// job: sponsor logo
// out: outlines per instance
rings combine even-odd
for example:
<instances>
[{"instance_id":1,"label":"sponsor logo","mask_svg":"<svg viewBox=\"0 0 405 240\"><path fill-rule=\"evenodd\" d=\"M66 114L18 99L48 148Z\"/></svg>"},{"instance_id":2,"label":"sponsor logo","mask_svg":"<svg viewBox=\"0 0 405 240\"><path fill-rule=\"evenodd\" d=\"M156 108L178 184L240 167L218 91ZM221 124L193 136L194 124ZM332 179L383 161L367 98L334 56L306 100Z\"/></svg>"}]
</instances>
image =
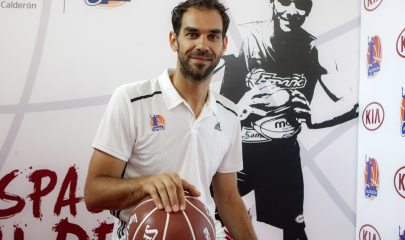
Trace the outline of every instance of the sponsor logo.
<instances>
[{"instance_id":1,"label":"sponsor logo","mask_svg":"<svg viewBox=\"0 0 405 240\"><path fill-rule=\"evenodd\" d=\"M203 233L206 240L212 240L211 236L210 235L209 230L206 228L204 228Z\"/></svg>"},{"instance_id":2,"label":"sponsor logo","mask_svg":"<svg viewBox=\"0 0 405 240\"><path fill-rule=\"evenodd\" d=\"M401 136L405 137L405 97L404 88L402 88L402 97L401 102L400 115L401 131Z\"/></svg>"},{"instance_id":3,"label":"sponsor logo","mask_svg":"<svg viewBox=\"0 0 405 240\"><path fill-rule=\"evenodd\" d=\"M87 5L91 6L108 7L114 7L119 6L127 2L130 2L130 0L84 0Z\"/></svg>"},{"instance_id":4,"label":"sponsor logo","mask_svg":"<svg viewBox=\"0 0 405 240\"><path fill-rule=\"evenodd\" d=\"M364 110L363 109L362 117L362 121L365 128L371 131L377 130L383 124L384 118L384 109L381 104L380 104L376 102L371 102L373 103L368 104Z\"/></svg>"},{"instance_id":5,"label":"sponsor logo","mask_svg":"<svg viewBox=\"0 0 405 240\"><path fill-rule=\"evenodd\" d=\"M267 138L266 138L262 136L262 135L252 128L246 127L242 127L242 133L241 139L242 137L242 142L248 143L261 142L267 142L272 140Z\"/></svg>"},{"instance_id":6,"label":"sponsor logo","mask_svg":"<svg viewBox=\"0 0 405 240\"><path fill-rule=\"evenodd\" d=\"M400 34L397 41L397 53L403 58L405 58L405 27L402 32Z\"/></svg>"},{"instance_id":7,"label":"sponsor logo","mask_svg":"<svg viewBox=\"0 0 405 240\"><path fill-rule=\"evenodd\" d=\"M13 1L0 1L0 8L9 9L37 9L37 3L33 2L29 2Z\"/></svg>"},{"instance_id":8,"label":"sponsor logo","mask_svg":"<svg viewBox=\"0 0 405 240\"><path fill-rule=\"evenodd\" d=\"M396 174L395 172L394 181L394 185L397 192L401 197L405 199L405 166L404 166L397 170Z\"/></svg>"},{"instance_id":9,"label":"sponsor logo","mask_svg":"<svg viewBox=\"0 0 405 240\"><path fill-rule=\"evenodd\" d=\"M260 89L266 86L276 86L282 89L298 89L306 87L307 80L303 74L293 74L292 76L284 77L280 77L275 73L268 73L261 69L254 69L246 75L246 85L251 88L255 87Z\"/></svg>"},{"instance_id":10,"label":"sponsor logo","mask_svg":"<svg viewBox=\"0 0 405 240\"><path fill-rule=\"evenodd\" d=\"M221 128L220 122L219 122L214 126L214 130L215 129L218 131L222 131Z\"/></svg>"},{"instance_id":11,"label":"sponsor logo","mask_svg":"<svg viewBox=\"0 0 405 240\"><path fill-rule=\"evenodd\" d=\"M381 240L381 238L377 230L372 226L368 224L366 224L361 227L359 231L359 240Z\"/></svg>"},{"instance_id":12,"label":"sponsor logo","mask_svg":"<svg viewBox=\"0 0 405 240\"><path fill-rule=\"evenodd\" d=\"M379 7L383 0L364 0L364 6L367 11L372 11Z\"/></svg>"},{"instance_id":13,"label":"sponsor logo","mask_svg":"<svg viewBox=\"0 0 405 240\"><path fill-rule=\"evenodd\" d=\"M402 230L402 234L401 232L401 228L399 225L399 240L405 240L405 230Z\"/></svg>"},{"instance_id":14,"label":"sponsor logo","mask_svg":"<svg viewBox=\"0 0 405 240\"><path fill-rule=\"evenodd\" d=\"M157 238L158 233L159 233L157 229L150 229L150 225L147 225L143 236L143 240L156 240Z\"/></svg>"},{"instance_id":15,"label":"sponsor logo","mask_svg":"<svg viewBox=\"0 0 405 240\"><path fill-rule=\"evenodd\" d=\"M157 131L164 130L165 128L166 122L163 116L159 115L151 115L150 118L150 125L152 129L152 131Z\"/></svg>"},{"instance_id":16,"label":"sponsor logo","mask_svg":"<svg viewBox=\"0 0 405 240\"><path fill-rule=\"evenodd\" d=\"M369 37L368 42L367 60L368 68L368 76L369 78L374 76L375 74L379 72L381 68L382 50L381 42L379 36L375 35L377 36Z\"/></svg>"},{"instance_id":17,"label":"sponsor logo","mask_svg":"<svg viewBox=\"0 0 405 240\"><path fill-rule=\"evenodd\" d=\"M299 215L295 218L295 221L298 223L303 223L304 221L304 216L305 215L301 214Z\"/></svg>"},{"instance_id":18,"label":"sponsor logo","mask_svg":"<svg viewBox=\"0 0 405 240\"><path fill-rule=\"evenodd\" d=\"M364 172L365 190L365 197L371 200L372 200L377 197L378 193L379 185L379 168L376 159L370 157L368 160L366 155L366 160L365 164L366 164Z\"/></svg>"}]
</instances>

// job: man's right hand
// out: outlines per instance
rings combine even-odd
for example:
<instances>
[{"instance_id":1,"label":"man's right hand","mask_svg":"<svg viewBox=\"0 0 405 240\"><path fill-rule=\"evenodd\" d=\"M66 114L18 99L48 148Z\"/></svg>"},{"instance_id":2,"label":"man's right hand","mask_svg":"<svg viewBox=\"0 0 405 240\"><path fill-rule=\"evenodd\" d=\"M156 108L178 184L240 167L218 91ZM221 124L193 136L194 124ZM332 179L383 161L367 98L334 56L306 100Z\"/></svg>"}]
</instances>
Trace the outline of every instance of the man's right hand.
<instances>
[{"instance_id":1,"label":"man's right hand","mask_svg":"<svg viewBox=\"0 0 405 240\"><path fill-rule=\"evenodd\" d=\"M245 119L251 114L255 114L263 117L267 115L272 111L278 109L287 103L290 99L290 95L288 91L281 89L277 87L268 86L260 89L254 88L251 89L246 92L237 104L239 110L238 115L241 120Z\"/></svg>"},{"instance_id":2,"label":"man's right hand","mask_svg":"<svg viewBox=\"0 0 405 240\"><path fill-rule=\"evenodd\" d=\"M151 196L156 206L160 209L164 208L166 212L178 212L179 210L183 211L186 207L186 203L184 191L188 191L191 195L196 196L200 196L200 193L195 186L189 183L185 180L180 178L176 173L166 173L163 174L146 177L143 186L143 191Z\"/></svg>"}]
</instances>

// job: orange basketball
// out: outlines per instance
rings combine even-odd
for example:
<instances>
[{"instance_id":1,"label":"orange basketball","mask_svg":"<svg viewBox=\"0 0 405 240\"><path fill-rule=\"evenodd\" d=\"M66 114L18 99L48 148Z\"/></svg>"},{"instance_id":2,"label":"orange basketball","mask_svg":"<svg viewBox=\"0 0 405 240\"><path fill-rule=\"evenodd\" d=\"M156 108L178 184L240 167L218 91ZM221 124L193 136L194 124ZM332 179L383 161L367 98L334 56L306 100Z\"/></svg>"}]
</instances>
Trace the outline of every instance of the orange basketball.
<instances>
[{"instance_id":1,"label":"orange basketball","mask_svg":"<svg viewBox=\"0 0 405 240\"><path fill-rule=\"evenodd\" d=\"M136 205L129 222L127 230L128 240L142 240L146 239L163 240L216 240L214 220L210 217L208 210L203 203L193 196L186 195L186 209L183 211L167 213L163 210L158 209L155 205L151 197L147 196Z\"/></svg>"}]
</instances>

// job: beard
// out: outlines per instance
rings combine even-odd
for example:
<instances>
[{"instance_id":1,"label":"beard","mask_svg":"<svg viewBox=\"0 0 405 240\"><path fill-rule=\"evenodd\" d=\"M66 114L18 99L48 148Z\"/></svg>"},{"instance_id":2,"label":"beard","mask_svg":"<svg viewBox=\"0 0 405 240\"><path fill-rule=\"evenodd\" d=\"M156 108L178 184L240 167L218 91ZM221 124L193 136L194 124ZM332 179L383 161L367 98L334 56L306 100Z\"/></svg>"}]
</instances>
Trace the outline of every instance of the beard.
<instances>
[{"instance_id":1,"label":"beard","mask_svg":"<svg viewBox=\"0 0 405 240\"><path fill-rule=\"evenodd\" d=\"M183 55L179 53L178 57L180 64L180 70L183 75L197 81L203 81L207 79L209 75L213 72L220 60L219 58L215 59L213 55L208 52L196 51L195 51L188 53L191 55L187 56ZM194 64L194 66L190 63L190 59L193 57L203 57L207 58L212 59L212 63L207 66L206 64Z\"/></svg>"}]
</instances>

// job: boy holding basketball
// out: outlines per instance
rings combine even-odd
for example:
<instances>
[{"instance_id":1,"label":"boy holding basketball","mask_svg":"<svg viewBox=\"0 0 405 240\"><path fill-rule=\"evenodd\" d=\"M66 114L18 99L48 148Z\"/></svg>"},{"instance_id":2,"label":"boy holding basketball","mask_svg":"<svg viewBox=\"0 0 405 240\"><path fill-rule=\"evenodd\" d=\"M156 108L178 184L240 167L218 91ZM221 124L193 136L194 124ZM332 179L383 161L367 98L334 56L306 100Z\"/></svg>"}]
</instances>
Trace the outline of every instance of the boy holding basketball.
<instances>
[{"instance_id":1,"label":"boy holding basketball","mask_svg":"<svg viewBox=\"0 0 405 240\"><path fill-rule=\"evenodd\" d=\"M170 33L170 47L177 53L178 57L176 69L169 69L156 79L127 84L117 88L110 101L93 143L94 151L90 164L85 189L85 202L89 210L110 210L117 219L114 226L113 239L126 239L125 229L134 206L147 195L151 196L156 206L169 213L185 210L185 190L196 196L207 206L213 217L216 206L224 223L235 239L257 239L246 210L237 189L236 173L242 169L242 159L240 123L236 115L235 104L209 89L212 72L225 52L227 41L226 33L229 23L229 18L223 5L214 0L188 0L175 7L172 12L173 32ZM208 189L212 183L213 198Z\"/></svg>"}]
</instances>

